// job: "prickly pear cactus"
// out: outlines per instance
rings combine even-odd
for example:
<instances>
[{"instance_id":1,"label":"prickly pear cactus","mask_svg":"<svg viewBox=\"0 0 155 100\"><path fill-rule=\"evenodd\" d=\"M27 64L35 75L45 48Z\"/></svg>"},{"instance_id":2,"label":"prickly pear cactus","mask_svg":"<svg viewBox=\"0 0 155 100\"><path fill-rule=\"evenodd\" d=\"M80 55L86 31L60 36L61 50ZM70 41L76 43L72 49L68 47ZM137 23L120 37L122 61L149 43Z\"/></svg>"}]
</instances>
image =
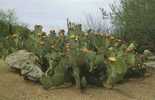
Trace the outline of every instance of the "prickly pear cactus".
<instances>
[{"instance_id":1,"label":"prickly pear cactus","mask_svg":"<svg viewBox=\"0 0 155 100\"><path fill-rule=\"evenodd\" d=\"M121 81L121 79L122 81L126 73L128 68L127 69L127 65L124 59L124 57L117 57L112 60L111 58L111 60L108 64L107 73L108 75L107 82L105 83L113 85L114 84ZM117 60L114 60L115 59Z\"/></svg>"}]
</instances>

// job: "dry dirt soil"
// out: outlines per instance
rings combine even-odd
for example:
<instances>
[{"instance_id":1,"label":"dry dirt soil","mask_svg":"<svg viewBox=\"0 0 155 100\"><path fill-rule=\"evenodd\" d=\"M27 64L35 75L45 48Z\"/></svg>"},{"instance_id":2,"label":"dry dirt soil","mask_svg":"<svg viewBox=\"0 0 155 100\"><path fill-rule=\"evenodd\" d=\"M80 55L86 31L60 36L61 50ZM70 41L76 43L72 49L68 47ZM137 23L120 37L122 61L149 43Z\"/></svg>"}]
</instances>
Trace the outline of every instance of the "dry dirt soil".
<instances>
[{"instance_id":1,"label":"dry dirt soil","mask_svg":"<svg viewBox=\"0 0 155 100\"><path fill-rule=\"evenodd\" d=\"M12 72L10 72L9 68L5 65L3 61L0 61L0 100L155 100L155 74L153 74L150 76L146 78L142 79L132 79L127 82L115 86L114 89L110 90L103 88L99 88L93 87L86 89L84 93L82 93L77 89L73 87L61 89L49 90L45 90L38 84L26 81L19 75Z\"/></svg>"}]
</instances>

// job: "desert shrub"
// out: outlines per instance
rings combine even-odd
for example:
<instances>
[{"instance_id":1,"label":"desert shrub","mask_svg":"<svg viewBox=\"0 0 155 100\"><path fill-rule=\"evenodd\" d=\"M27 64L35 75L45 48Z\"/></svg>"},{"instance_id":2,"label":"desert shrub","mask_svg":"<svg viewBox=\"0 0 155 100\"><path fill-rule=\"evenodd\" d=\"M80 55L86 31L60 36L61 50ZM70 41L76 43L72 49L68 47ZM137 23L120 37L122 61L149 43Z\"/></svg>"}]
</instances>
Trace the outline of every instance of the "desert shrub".
<instances>
[{"instance_id":1,"label":"desert shrub","mask_svg":"<svg viewBox=\"0 0 155 100\"><path fill-rule=\"evenodd\" d=\"M115 28L114 31L115 35L116 35L122 39L128 41L134 41L139 44L139 51L142 51L147 48L153 51L155 51L155 27L155 15L154 13L155 9L154 4L155 6L155 1L153 0L120 0L120 4L119 6L113 5L112 8L112 15L113 24Z\"/></svg>"}]
</instances>

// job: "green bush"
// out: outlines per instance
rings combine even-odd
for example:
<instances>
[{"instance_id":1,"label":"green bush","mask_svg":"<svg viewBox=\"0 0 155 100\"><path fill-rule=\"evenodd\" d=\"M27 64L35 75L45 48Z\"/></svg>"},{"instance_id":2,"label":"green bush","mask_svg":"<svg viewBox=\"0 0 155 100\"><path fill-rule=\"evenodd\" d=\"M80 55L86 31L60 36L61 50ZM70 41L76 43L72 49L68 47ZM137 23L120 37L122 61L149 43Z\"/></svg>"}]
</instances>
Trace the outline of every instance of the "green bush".
<instances>
[{"instance_id":1,"label":"green bush","mask_svg":"<svg viewBox=\"0 0 155 100\"><path fill-rule=\"evenodd\" d=\"M112 16L113 14L112 21L115 28L114 31L114 33L116 33L116 37L117 36L124 40L129 41L135 41L139 46L139 50L142 51L145 49L149 49L153 51L155 51L155 23L154 25L155 21L155 1L153 0L120 0L120 4L119 6L113 5L112 8Z\"/></svg>"}]
</instances>

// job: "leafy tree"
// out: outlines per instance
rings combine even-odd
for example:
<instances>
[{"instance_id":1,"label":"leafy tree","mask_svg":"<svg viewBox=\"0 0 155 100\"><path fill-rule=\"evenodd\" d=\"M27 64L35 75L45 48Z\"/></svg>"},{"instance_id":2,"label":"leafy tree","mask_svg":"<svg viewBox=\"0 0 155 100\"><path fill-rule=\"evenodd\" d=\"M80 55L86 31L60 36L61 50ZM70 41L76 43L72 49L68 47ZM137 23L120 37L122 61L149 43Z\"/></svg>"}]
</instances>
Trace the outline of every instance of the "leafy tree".
<instances>
[{"instance_id":1,"label":"leafy tree","mask_svg":"<svg viewBox=\"0 0 155 100\"><path fill-rule=\"evenodd\" d=\"M0 57L4 56L18 49L22 49L26 47L26 40L28 39L29 35L31 32L27 27L26 25L20 24L17 20L16 14L14 10L0 10Z\"/></svg>"},{"instance_id":2,"label":"leafy tree","mask_svg":"<svg viewBox=\"0 0 155 100\"><path fill-rule=\"evenodd\" d=\"M12 30L11 26L18 24L17 23L17 19L16 15L15 10L9 9L10 10L5 11L7 10L0 10L0 32L4 34L5 33L6 34L11 32Z\"/></svg>"},{"instance_id":3,"label":"leafy tree","mask_svg":"<svg viewBox=\"0 0 155 100\"><path fill-rule=\"evenodd\" d=\"M118 36L127 41L133 41L137 42L140 46L140 50L142 50L148 48L152 50L155 50L155 14L155 1L153 0L120 0L120 6L112 5L112 21L115 28L114 31Z\"/></svg>"}]
</instances>

